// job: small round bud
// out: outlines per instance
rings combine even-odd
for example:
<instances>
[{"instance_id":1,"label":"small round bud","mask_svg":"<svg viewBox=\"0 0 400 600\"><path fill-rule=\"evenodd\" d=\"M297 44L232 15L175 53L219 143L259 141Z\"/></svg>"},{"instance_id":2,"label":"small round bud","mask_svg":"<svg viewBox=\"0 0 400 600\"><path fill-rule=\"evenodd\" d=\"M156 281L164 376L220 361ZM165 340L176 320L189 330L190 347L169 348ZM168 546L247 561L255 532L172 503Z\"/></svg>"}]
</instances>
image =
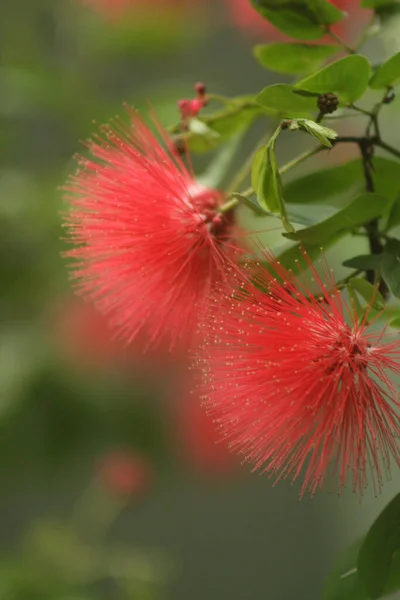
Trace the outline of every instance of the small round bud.
<instances>
[{"instance_id":1,"label":"small round bud","mask_svg":"<svg viewBox=\"0 0 400 600\"><path fill-rule=\"evenodd\" d=\"M332 113L336 111L339 105L339 100L336 94L330 93L321 94L318 98L317 105L319 110L323 115Z\"/></svg>"},{"instance_id":2,"label":"small round bud","mask_svg":"<svg viewBox=\"0 0 400 600\"><path fill-rule=\"evenodd\" d=\"M198 95L198 96L202 98L205 95L206 91L206 86L205 84L201 82L197 82L194 87L195 90Z\"/></svg>"},{"instance_id":3,"label":"small round bud","mask_svg":"<svg viewBox=\"0 0 400 600\"><path fill-rule=\"evenodd\" d=\"M384 104L390 104L395 98L395 92L392 90L388 90L388 92L385 97L383 101Z\"/></svg>"},{"instance_id":4,"label":"small round bud","mask_svg":"<svg viewBox=\"0 0 400 600\"><path fill-rule=\"evenodd\" d=\"M171 151L175 154L182 156L186 154L187 150L187 146L182 138L177 137L172 139L172 146Z\"/></svg>"},{"instance_id":5,"label":"small round bud","mask_svg":"<svg viewBox=\"0 0 400 600\"><path fill-rule=\"evenodd\" d=\"M288 129L291 125L293 121L289 119L284 119L281 123L281 129L283 130Z\"/></svg>"}]
</instances>

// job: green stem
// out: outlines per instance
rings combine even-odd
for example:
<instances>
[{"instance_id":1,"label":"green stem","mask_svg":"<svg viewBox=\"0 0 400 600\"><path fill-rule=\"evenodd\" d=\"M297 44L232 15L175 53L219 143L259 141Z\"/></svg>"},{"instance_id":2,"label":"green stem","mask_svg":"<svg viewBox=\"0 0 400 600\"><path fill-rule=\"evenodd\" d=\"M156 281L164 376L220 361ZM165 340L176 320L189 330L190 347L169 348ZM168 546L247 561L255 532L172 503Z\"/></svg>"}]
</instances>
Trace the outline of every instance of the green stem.
<instances>
[{"instance_id":1,"label":"green stem","mask_svg":"<svg viewBox=\"0 0 400 600\"><path fill-rule=\"evenodd\" d=\"M292 160L283 165L279 170L279 173L282 175L308 158L326 149L325 146L321 145L313 148L301 154Z\"/></svg>"},{"instance_id":2,"label":"green stem","mask_svg":"<svg viewBox=\"0 0 400 600\"><path fill-rule=\"evenodd\" d=\"M327 31L328 35L342 47L347 53L352 54L356 54L356 50L350 47L350 46L328 27L327 26Z\"/></svg>"},{"instance_id":3,"label":"green stem","mask_svg":"<svg viewBox=\"0 0 400 600\"><path fill-rule=\"evenodd\" d=\"M399 150L388 144L380 139L374 142L375 145L384 149L388 152L397 157L400 158L400 150Z\"/></svg>"}]
</instances>

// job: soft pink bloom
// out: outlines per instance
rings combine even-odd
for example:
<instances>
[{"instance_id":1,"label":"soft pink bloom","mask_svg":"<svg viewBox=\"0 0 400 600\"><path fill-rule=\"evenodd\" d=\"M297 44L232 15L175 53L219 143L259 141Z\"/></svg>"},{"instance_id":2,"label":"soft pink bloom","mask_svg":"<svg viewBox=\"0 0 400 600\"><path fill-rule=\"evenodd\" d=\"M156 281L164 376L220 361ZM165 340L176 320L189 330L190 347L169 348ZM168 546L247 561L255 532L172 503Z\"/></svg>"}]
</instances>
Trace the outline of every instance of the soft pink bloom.
<instances>
[{"instance_id":1,"label":"soft pink bloom","mask_svg":"<svg viewBox=\"0 0 400 600\"><path fill-rule=\"evenodd\" d=\"M314 282L314 287L285 269L268 251L264 253L270 267L256 266L251 279L229 298L217 300L204 328L205 340L199 365L204 371L206 408L234 449L256 468L278 478L290 476L295 481L303 469L305 476L300 495L322 488L330 473L338 476L339 492L350 476L352 489L361 494L369 481L378 491L385 476L390 475L390 462L400 465L400 448L399 394L392 380L392 375L400 375L400 341L382 343L383 332L369 331L368 315L359 323L356 314L335 286L333 275L324 262L322 277L306 257Z\"/></svg>"},{"instance_id":2,"label":"soft pink bloom","mask_svg":"<svg viewBox=\"0 0 400 600\"><path fill-rule=\"evenodd\" d=\"M290 39L265 20L251 5L249 0L225 0L226 6L230 14L235 25L240 29L247 32L258 34L264 33L266 41L288 40ZM334 32L348 41L354 39L366 24L371 17L371 11L364 9L360 6L360 0L331 0L331 4L348 13L347 17L332 26ZM323 39L314 41L311 43L325 43L329 42L329 37L324 37Z\"/></svg>"},{"instance_id":3,"label":"soft pink bloom","mask_svg":"<svg viewBox=\"0 0 400 600\"><path fill-rule=\"evenodd\" d=\"M66 254L75 260L74 278L81 293L95 302L129 342L144 328L148 335L148 345L157 345L166 335L172 348L180 339L185 346L193 341L199 322L207 312L216 286L229 281L233 275L232 215L218 212L223 199L220 192L200 186L178 156L171 154L172 142L160 127L163 146L136 112L128 109L130 120L129 125L117 117L111 124L100 127L100 134L87 142L89 158L78 156L79 169L66 186L70 208L66 221L70 239L77 247Z\"/></svg>"},{"instance_id":4,"label":"soft pink bloom","mask_svg":"<svg viewBox=\"0 0 400 600\"><path fill-rule=\"evenodd\" d=\"M151 465L144 458L129 451L113 451L103 457L98 466L97 471L98 476L101 483L108 492L116 496L135 496L146 491L151 485L153 478L153 470Z\"/></svg>"}]
</instances>

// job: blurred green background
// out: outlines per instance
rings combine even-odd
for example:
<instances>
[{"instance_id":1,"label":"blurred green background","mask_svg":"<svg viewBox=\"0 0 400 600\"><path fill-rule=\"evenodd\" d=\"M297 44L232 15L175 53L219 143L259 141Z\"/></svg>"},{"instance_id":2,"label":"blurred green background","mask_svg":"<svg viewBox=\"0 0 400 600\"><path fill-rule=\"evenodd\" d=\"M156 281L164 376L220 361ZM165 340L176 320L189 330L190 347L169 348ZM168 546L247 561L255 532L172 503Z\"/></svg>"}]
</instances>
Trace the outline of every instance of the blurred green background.
<instances>
[{"instance_id":1,"label":"blurred green background","mask_svg":"<svg viewBox=\"0 0 400 600\"><path fill-rule=\"evenodd\" d=\"M252 57L251 44L268 40L271 30L239 28L236 18L241 0L155 0L126 2L65 0L17 0L0 3L0 468L2 487L0 498L0 600L50 599L69 600L113 598L193 600L244 599L310 600L318 597L335 554L365 530L398 488L399 478L387 485L380 499L368 492L362 503L346 489L339 499L328 491L298 502L299 486L281 482L274 488L269 478L252 474L215 442L211 426L197 405L183 359L173 359L161 351L143 357L140 341L127 348L114 341L102 318L72 294L65 261L59 255L66 247L61 226L62 186L74 166L72 156L93 129L93 120L101 122L121 112L123 100L144 110L149 100L166 126L178 121L177 100L193 96L193 83L203 80L210 91L230 95L252 93L280 79L260 68ZM242 159L259 135L253 130L243 142ZM293 156L293 147L282 148L282 155ZM335 162L342 159L335 149Z\"/></svg>"}]
</instances>

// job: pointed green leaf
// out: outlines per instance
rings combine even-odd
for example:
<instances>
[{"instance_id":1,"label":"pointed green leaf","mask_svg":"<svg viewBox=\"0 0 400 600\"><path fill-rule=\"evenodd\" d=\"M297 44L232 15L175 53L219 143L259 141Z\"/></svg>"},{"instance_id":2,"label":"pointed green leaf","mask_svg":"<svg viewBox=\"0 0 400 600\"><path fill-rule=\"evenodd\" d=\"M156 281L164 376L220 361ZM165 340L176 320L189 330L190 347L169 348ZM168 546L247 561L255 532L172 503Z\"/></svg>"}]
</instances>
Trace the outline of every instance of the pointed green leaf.
<instances>
[{"instance_id":1,"label":"pointed green leaf","mask_svg":"<svg viewBox=\"0 0 400 600\"><path fill-rule=\"evenodd\" d=\"M388 286L391 292L395 297L400 298L400 240L391 239L385 247L381 263L381 273L384 280Z\"/></svg>"},{"instance_id":2,"label":"pointed green leaf","mask_svg":"<svg viewBox=\"0 0 400 600\"><path fill-rule=\"evenodd\" d=\"M322 145L329 147L333 147L329 139L334 139L337 137L337 133L332 129L321 125L311 120L305 119L300 119L296 122L304 129L316 138Z\"/></svg>"},{"instance_id":3,"label":"pointed green leaf","mask_svg":"<svg viewBox=\"0 0 400 600\"><path fill-rule=\"evenodd\" d=\"M349 204L331 217L313 226L299 230L295 233L283 234L290 239L295 240L299 240L308 244L322 244L333 235L341 231L350 230L380 216L390 201L384 196L374 193L364 193L356 198Z\"/></svg>"},{"instance_id":4,"label":"pointed green leaf","mask_svg":"<svg viewBox=\"0 0 400 600\"><path fill-rule=\"evenodd\" d=\"M272 43L256 45L253 50L255 56L261 65L271 70L279 73L290 74L306 73L318 69L325 60L339 51L338 46L330 45L316 45L297 43Z\"/></svg>"},{"instance_id":5,"label":"pointed green leaf","mask_svg":"<svg viewBox=\"0 0 400 600\"><path fill-rule=\"evenodd\" d=\"M376 310L382 310L385 305L385 301L383 297L378 290L377 286L373 285L364 279L362 278L354 278L349 281L348 287L351 288L363 297L369 305Z\"/></svg>"},{"instance_id":6,"label":"pointed green leaf","mask_svg":"<svg viewBox=\"0 0 400 600\"><path fill-rule=\"evenodd\" d=\"M369 84L372 89L381 89L393 86L400 81L400 51L379 67L371 79Z\"/></svg>"},{"instance_id":7,"label":"pointed green leaf","mask_svg":"<svg viewBox=\"0 0 400 600\"><path fill-rule=\"evenodd\" d=\"M380 266L382 255L367 254L369 255L359 255L345 261L341 264L346 267L363 270L376 270L380 268Z\"/></svg>"},{"instance_id":8,"label":"pointed green leaf","mask_svg":"<svg viewBox=\"0 0 400 600\"><path fill-rule=\"evenodd\" d=\"M379 598L382 594L388 582L393 559L394 553L400 550L400 494L398 494L384 509L373 524L368 532L360 549L357 564L359 575L365 587L368 594L371 598Z\"/></svg>"},{"instance_id":9,"label":"pointed green leaf","mask_svg":"<svg viewBox=\"0 0 400 600\"><path fill-rule=\"evenodd\" d=\"M269 144L260 148L257 152L254 159L252 169L252 186L257 196L258 203L264 210L277 214L279 213L286 231L294 232L294 228L289 222L282 191L282 184L277 163L274 147L274 140L271 140Z\"/></svg>"},{"instance_id":10,"label":"pointed green leaf","mask_svg":"<svg viewBox=\"0 0 400 600\"><path fill-rule=\"evenodd\" d=\"M275 84L265 88L256 96L255 100L271 114L282 117L290 118L305 117L312 117L317 109L316 98L308 98L293 94L293 86L285 84Z\"/></svg>"},{"instance_id":11,"label":"pointed green leaf","mask_svg":"<svg viewBox=\"0 0 400 600\"><path fill-rule=\"evenodd\" d=\"M278 29L287 35L302 40L312 40L321 38L325 33L324 25L328 25L339 21L345 16L342 12L326 0L251 0L253 7L266 19L270 22Z\"/></svg>"},{"instance_id":12,"label":"pointed green leaf","mask_svg":"<svg viewBox=\"0 0 400 600\"><path fill-rule=\"evenodd\" d=\"M300 89L321 94L328 93L334 93L339 97L339 101L346 104L352 103L360 97L367 89L371 71L369 62L364 56L358 55L351 55L338 60L332 63L310 76L302 80L295 85L295 89Z\"/></svg>"}]
</instances>

